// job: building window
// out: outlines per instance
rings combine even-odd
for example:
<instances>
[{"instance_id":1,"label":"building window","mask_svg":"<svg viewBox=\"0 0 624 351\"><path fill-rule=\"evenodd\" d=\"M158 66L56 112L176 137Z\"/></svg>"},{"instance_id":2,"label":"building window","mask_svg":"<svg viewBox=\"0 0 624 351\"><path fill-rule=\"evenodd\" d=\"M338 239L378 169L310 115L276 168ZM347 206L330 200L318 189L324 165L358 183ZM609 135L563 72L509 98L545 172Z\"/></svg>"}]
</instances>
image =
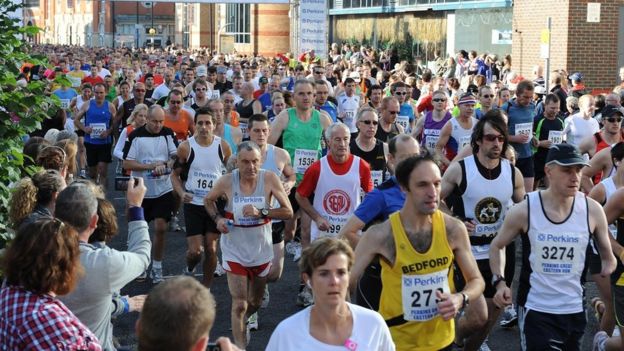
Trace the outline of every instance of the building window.
<instances>
[{"instance_id":1,"label":"building window","mask_svg":"<svg viewBox=\"0 0 624 351\"><path fill-rule=\"evenodd\" d=\"M67 0L67 8L69 9L73 8L73 0Z\"/></svg>"},{"instance_id":2,"label":"building window","mask_svg":"<svg viewBox=\"0 0 624 351\"><path fill-rule=\"evenodd\" d=\"M226 32L234 36L235 43L250 43L250 32L251 12L250 14L251 4L240 4L236 3L234 4L226 4Z\"/></svg>"}]
</instances>

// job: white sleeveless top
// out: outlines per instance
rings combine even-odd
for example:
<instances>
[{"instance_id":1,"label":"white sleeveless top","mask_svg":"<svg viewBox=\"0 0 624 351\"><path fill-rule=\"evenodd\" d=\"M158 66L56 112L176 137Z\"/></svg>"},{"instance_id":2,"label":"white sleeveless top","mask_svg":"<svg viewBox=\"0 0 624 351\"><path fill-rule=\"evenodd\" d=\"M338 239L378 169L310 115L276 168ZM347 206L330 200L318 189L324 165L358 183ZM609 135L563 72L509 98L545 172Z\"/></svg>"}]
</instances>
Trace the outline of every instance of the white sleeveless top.
<instances>
[{"instance_id":1,"label":"white sleeveless top","mask_svg":"<svg viewBox=\"0 0 624 351\"><path fill-rule=\"evenodd\" d=\"M530 266L526 266L524 261L521 275L525 277L527 270L531 270L528 281L521 278L518 296L518 303L528 309L546 313L559 314L567 314L583 312L583 288L581 281L586 252L590 236L588 207L587 200L584 194L577 192L569 215L562 223L553 223L545 214L539 191L535 191L527 194L529 213L529 229L523 240L528 239L530 244L523 243L523 249L529 249L528 262ZM522 254L526 258L526 253Z\"/></svg>"},{"instance_id":2,"label":"white sleeveless top","mask_svg":"<svg viewBox=\"0 0 624 351\"><path fill-rule=\"evenodd\" d=\"M335 237L346 223L360 203L360 158L354 155L351 167L347 173L343 175L336 175L332 170L326 156L320 159L320 175L315 189L313 206L319 214L329 222L331 228L327 231L320 231L317 226L316 222L312 221L311 230L311 241L327 236Z\"/></svg>"},{"instance_id":3,"label":"white sleeveless top","mask_svg":"<svg viewBox=\"0 0 624 351\"><path fill-rule=\"evenodd\" d=\"M474 154L464 159L466 178L466 189L461 198L464 206L465 218L474 219L477 223L474 233L471 234L471 239L478 237L491 242L498 233L505 217L507 206L513 195L513 186L511 170L511 166L508 160L501 158L501 172L497 178L492 180L484 178L478 170ZM476 260L489 259L489 243L482 245L471 245L472 252Z\"/></svg>"},{"instance_id":4,"label":"white sleeveless top","mask_svg":"<svg viewBox=\"0 0 624 351\"><path fill-rule=\"evenodd\" d=\"M356 133L358 130L356 126L356 122L355 117L357 113L358 109L360 105L360 96L356 95L350 97L343 93L338 96L337 100L338 104L337 109L339 114L344 113L343 122L345 124L349 127L351 133Z\"/></svg>"},{"instance_id":5,"label":"white sleeveless top","mask_svg":"<svg viewBox=\"0 0 624 351\"><path fill-rule=\"evenodd\" d=\"M198 144L194 137L188 139L190 148L191 148L187 162L190 161L188 176L185 186L186 191L193 194L192 204L203 206L203 200L212 189L214 184L218 178L222 176L225 170L220 153L221 138L217 136L213 136L213 142L208 146L202 146Z\"/></svg>"},{"instance_id":6,"label":"white sleeveless top","mask_svg":"<svg viewBox=\"0 0 624 351\"><path fill-rule=\"evenodd\" d=\"M456 142L458 146L457 150L458 154L465 146L470 144L471 137L473 129L477 122L477 120L473 117L471 117L471 128L467 129L464 129L459 122L457 118L451 118L450 120L452 128L451 136Z\"/></svg>"}]
</instances>

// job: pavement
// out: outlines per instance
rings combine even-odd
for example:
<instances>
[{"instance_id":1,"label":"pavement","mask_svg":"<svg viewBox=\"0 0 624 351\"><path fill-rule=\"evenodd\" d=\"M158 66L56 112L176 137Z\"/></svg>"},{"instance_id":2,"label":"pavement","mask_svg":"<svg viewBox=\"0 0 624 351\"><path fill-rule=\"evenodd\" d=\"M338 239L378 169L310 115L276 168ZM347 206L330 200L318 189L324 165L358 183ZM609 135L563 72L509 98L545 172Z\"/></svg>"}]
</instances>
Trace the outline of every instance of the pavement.
<instances>
[{"instance_id":1,"label":"pavement","mask_svg":"<svg viewBox=\"0 0 624 351\"><path fill-rule=\"evenodd\" d=\"M270 301L268 307L259 311L259 330L251 333L250 343L246 350L251 351L264 350L269 340L271 334L279 322L301 310L295 303L298 290L299 278L298 268L291 255L286 254L284 272L282 278L277 282L269 285L270 295ZM210 339L215 340L222 335L232 338L230 327L230 314L231 300L228 289L226 276L214 278L211 291L215 297L217 304L216 320L210 334ZM185 264L186 237L184 232L169 232L166 237L166 246L163 264L163 273L166 277L170 277L181 274ZM491 350L517 351L521 349L518 328L502 329L497 324L489 337L488 344ZM135 332L135 323L139 314L135 312L120 317L113 321L114 327L114 335L122 345L136 349L137 343ZM125 198L122 192L108 191L107 198L112 199L117 210L119 221L119 234L110 242L111 247L121 250L126 249L127 235L126 219L124 216ZM148 293L153 285L149 279L143 282L132 282L122 290L122 294L131 296ZM596 331L596 320L589 306L591 313L588 312L588 323L585 336L581 350L591 350L592 337ZM588 282L586 286L587 301L598 294L594 283ZM197 278L201 281L201 264L196 268ZM519 254L516 262L521 262ZM183 224L183 215L179 216ZM518 266L515 272L520 272Z\"/></svg>"}]
</instances>

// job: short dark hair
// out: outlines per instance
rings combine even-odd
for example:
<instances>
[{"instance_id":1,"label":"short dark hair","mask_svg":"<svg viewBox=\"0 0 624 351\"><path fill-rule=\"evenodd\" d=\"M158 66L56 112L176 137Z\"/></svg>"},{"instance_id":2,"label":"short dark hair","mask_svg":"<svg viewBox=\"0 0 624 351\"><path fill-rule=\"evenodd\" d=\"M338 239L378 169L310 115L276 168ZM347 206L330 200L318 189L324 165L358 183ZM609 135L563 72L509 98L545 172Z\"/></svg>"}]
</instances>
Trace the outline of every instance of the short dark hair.
<instances>
[{"instance_id":1,"label":"short dark hair","mask_svg":"<svg viewBox=\"0 0 624 351\"><path fill-rule=\"evenodd\" d=\"M382 90L383 92L383 88L378 84L374 84L376 85L373 85L369 88L368 88L366 96L370 99L373 90Z\"/></svg>"},{"instance_id":2,"label":"short dark hair","mask_svg":"<svg viewBox=\"0 0 624 351\"><path fill-rule=\"evenodd\" d=\"M403 82L399 81L392 84L390 88L391 88L391 92L393 92L393 93L399 88L407 88L407 85Z\"/></svg>"},{"instance_id":3,"label":"short dark hair","mask_svg":"<svg viewBox=\"0 0 624 351\"><path fill-rule=\"evenodd\" d=\"M418 167L421 163L426 162L430 162L438 166L434 158L428 150L429 149L424 148L421 153L422 154L411 156L409 157L399 163L396 168L395 175L399 184L406 189L409 189L409 183L410 177L414 169Z\"/></svg>"},{"instance_id":4,"label":"short dark hair","mask_svg":"<svg viewBox=\"0 0 624 351\"><path fill-rule=\"evenodd\" d=\"M547 94L544 100L544 105L555 102L559 104L560 100L558 96L556 94L550 93L551 94Z\"/></svg>"},{"instance_id":5,"label":"short dark hair","mask_svg":"<svg viewBox=\"0 0 624 351\"><path fill-rule=\"evenodd\" d=\"M253 122L260 122L267 121L268 123L268 117L263 114L253 114L248 120L248 128L250 131L253 125Z\"/></svg>"},{"instance_id":6,"label":"short dark hair","mask_svg":"<svg viewBox=\"0 0 624 351\"><path fill-rule=\"evenodd\" d=\"M521 80L523 81L519 82L516 88L516 95L519 95L525 92L526 91L534 91L534 85L532 81L528 80Z\"/></svg>"},{"instance_id":7,"label":"short dark hair","mask_svg":"<svg viewBox=\"0 0 624 351\"><path fill-rule=\"evenodd\" d=\"M610 153L611 153L611 158L620 161L624 158L624 142L620 142L612 146Z\"/></svg>"},{"instance_id":8,"label":"short dark hair","mask_svg":"<svg viewBox=\"0 0 624 351\"><path fill-rule=\"evenodd\" d=\"M211 117L211 120L213 124L216 123L215 118L212 111L209 107L210 106L203 106L196 110L196 112L194 118L194 123L196 123L199 115L207 115Z\"/></svg>"},{"instance_id":9,"label":"short dark hair","mask_svg":"<svg viewBox=\"0 0 624 351\"><path fill-rule=\"evenodd\" d=\"M345 87L347 84L355 83L354 84L356 83L354 79L350 77L349 77L345 79L344 83Z\"/></svg>"},{"instance_id":10,"label":"short dark hair","mask_svg":"<svg viewBox=\"0 0 624 351\"><path fill-rule=\"evenodd\" d=\"M478 121L473 130L470 143L475 155L479 150L479 145L476 143L484 138L484 130L486 123L503 135L505 140L501 151L501 155L505 155L508 145L508 131L507 124L503 116L503 112L498 109L494 109L489 111Z\"/></svg>"}]
</instances>

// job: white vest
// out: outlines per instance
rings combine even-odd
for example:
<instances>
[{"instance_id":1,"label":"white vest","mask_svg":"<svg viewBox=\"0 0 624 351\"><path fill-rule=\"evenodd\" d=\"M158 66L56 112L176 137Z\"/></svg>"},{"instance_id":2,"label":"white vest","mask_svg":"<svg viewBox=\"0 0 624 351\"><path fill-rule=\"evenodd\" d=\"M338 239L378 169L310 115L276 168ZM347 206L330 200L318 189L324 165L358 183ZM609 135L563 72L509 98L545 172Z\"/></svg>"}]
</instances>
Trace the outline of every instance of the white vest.
<instances>
[{"instance_id":1,"label":"white vest","mask_svg":"<svg viewBox=\"0 0 624 351\"><path fill-rule=\"evenodd\" d=\"M358 130L356 126L356 122L355 117L359 108L360 104L360 96L356 95L349 97L345 94L341 94L337 99L338 104L337 109L339 114L344 113L343 119L343 123L347 125L350 129L350 133L356 133Z\"/></svg>"},{"instance_id":2,"label":"white vest","mask_svg":"<svg viewBox=\"0 0 624 351\"><path fill-rule=\"evenodd\" d=\"M523 248L531 249L527 259L530 266L530 274L526 282L521 277L519 290L518 303L526 308L540 312L556 314L567 314L583 312L583 289L581 281L590 234L588 207L587 200L584 194L577 191L570 215L564 222L557 224L548 219L545 214L539 191L535 191L527 194L529 213L529 228L527 234L523 236L523 241L528 238L529 244L523 243ZM522 277L529 268L524 265L528 262L523 262ZM523 252L524 257L528 256Z\"/></svg>"},{"instance_id":3,"label":"white vest","mask_svg":"<svg viewBox=\"0 0 624 351\"><path fill-rule=\"evenodd\" d=\"M466 189L462 196L462 201L464 206L465 218L474 219L477 223L475 230L470 237L483 237L488 238L491 242L498 233L503 222L508 204L513 195L514 186L512 181L511 166L508 160L501 158L501 172L496 179L490 180L484 178L478 170L474 154L464 159L466 175ZM483 245L471 245L472 252L476 260L489 259L489 244Z\"/></svg>"},{"instance_id":4,"label":"white vest","mask_svg":"<svg viewBox=\"0 0 624 351\"><path fill-rule=\"evenodd\" d=\"M327 236L336 237L341 229L352 215L360 202L359 192L361 187L360 180L360 157L354 156L350 169L345 175L336 175L332 170L326 156L320 159L320 175L315 189L313 206L318 213L328 221L330 225L330 230L323 232L318 229L316 222L312 221L311 230L311 241Z\"/></svg>"},{"instance_id":5,"label":"white vest","mask_svg":"<svg viewBox=\"0 0 624 351\"><path fill-rule=\"evenodd\" d=\"M464 147L470 144L471 137L473 129L478 121L473 117L471 117L471 129L464 129L456 118L451 118L450 120L452 128L451 137L456 141L457 145L457 154Z\"/></svg>"},{"instance_id":6,"label":"white vest","mask_svg":"<svg viewBox=\"0 0 624 351\"><path fill-rule=\"evenodd\" d=\"M193 158L189 168L188 177L185 186L186 191L193 194L192 204L204 206L203 200L212 189L214 184L218 178L222 176L225 169L222 161L219 155L221 140L219 136L214 136L212 144L208 146L202 146L197 143L193 137L189 138L189 145L192 151Z\"/></svg>"}]
</instances>

